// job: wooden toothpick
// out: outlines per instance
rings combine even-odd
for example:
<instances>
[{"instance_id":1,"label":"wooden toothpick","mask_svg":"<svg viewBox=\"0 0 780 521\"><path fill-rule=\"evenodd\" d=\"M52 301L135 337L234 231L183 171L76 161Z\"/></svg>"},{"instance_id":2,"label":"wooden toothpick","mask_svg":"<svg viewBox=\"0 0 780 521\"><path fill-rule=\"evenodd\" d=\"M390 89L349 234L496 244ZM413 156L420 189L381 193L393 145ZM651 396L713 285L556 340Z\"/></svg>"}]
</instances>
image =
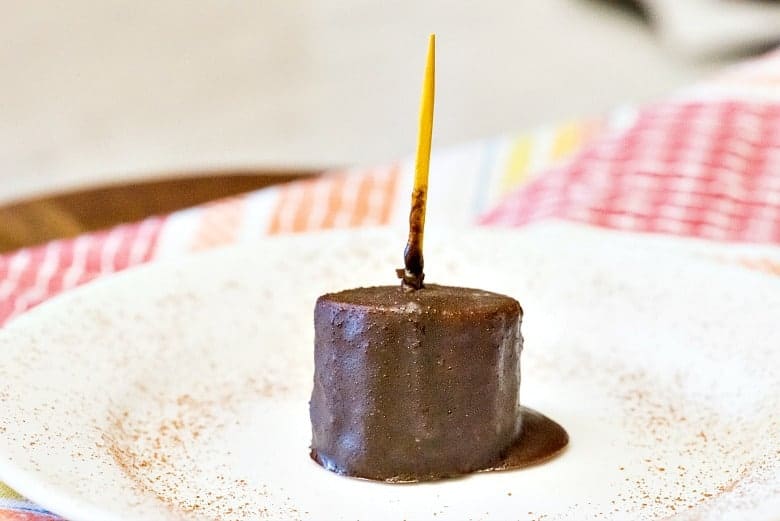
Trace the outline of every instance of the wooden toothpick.
<instances>
[{"instance_id":1,"label":"wooden toothpick","mask_svg":"<svg viewBox=\"0 0 780 521\"><path fill-rule=\"evenodd\" d=\"M398 275L402 280L402 284L405 289L414 290L421 289L423 285L424 274L423 245L428 183L430 156L432 136L434 103L435 77L435 35L431 34L429 38L428 51L422 90L420 112L418 141L415 170L414 187L412 193L408 240L404 254L404 269L397 270Z\"/></svg>"}]
</instances>

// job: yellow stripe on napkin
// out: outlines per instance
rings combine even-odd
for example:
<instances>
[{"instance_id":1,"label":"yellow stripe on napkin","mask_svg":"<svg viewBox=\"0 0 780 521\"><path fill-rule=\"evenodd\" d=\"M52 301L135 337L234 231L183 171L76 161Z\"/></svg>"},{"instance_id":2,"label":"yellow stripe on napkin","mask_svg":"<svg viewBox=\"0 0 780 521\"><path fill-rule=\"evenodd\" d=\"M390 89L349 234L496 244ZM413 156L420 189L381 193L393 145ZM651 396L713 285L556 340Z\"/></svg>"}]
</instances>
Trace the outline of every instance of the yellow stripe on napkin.
<instances>
[{"instance_id":1,"label":"yellow stripe on napkin","mask_svg":"<svg viewBox=\"0 0 780 521\"><path fill-rule=\"evenodd\" d=\"M21 499L25 499L20 495L2 483L0 483L0 499L23 500Z\"/></svg>"},{"instance_id":2,"label":"yellow stripe on napkin","mask_svg":"<svg viewBox=\"0 0 780 521\"><path fill-rule=\"evenodd\" d=\"M527 175L534 143L533 138L528 135L518 137L512 145L504 174L501 180L501 193L505 194L521 184L525 179Z\"/></svg>"},{"instance_id":3,"label":"yellow stripe on napkin","mask_svg":"<svg viewBox=\"0 0 780 521\"><path fill-rule=\"evenodd\" d=\"M570 122L563 125L557 130L551 152L552 159L556 160L564 158L581 148L583 140L583 122Z\"/></svg>"}]
</instances>

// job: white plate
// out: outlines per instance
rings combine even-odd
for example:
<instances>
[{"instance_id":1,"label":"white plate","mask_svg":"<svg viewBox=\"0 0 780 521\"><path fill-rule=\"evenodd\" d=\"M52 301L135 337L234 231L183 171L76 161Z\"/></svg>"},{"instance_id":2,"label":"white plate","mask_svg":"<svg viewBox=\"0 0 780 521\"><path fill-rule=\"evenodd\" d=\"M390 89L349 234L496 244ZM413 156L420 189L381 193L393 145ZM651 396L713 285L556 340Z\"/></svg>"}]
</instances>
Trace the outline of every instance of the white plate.
<instances>
[{"instance_id":1,"label":"white plate","mask_svg":"<svg viewBox=\"0 0 780 521\"><path fill-rule=\"evenodd\" d=\"M780 282L739 269L660 253L638 239L613 241L610 233L578 234L547 225L522 232L430 232L426 242L427 281L474 286L515 295L525 307L522 401L559 421L571 434L570 448L553 462L521 471L483 474L421 485L390 485L343 478L321 469L308 458L310 431L307 402L312 381L312 309L316 296L326 291L357 285L393 284L404 240L399 234L373 230L264 240L249 248L230 249L133 270L89 285L54 300L15 320L0 336L0 479L44 506L74 520L149 519L521 519L592 518L773 519L780 511L779 350Z\"/></svg>"}]
</instances>

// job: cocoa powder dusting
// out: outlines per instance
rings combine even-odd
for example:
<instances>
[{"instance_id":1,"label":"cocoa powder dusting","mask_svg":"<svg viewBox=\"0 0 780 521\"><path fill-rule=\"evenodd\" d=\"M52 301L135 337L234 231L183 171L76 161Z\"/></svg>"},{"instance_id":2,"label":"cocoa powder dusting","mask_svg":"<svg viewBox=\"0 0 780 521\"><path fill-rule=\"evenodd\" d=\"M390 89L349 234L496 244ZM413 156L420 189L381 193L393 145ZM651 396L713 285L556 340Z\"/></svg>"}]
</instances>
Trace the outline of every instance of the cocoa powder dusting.
<instances>
[{"instance_id":1,"label":"cocoa powder dusting","mask_svg":"<svg viewBox=\"0 0 780 521\"><path fill-rule=\"evenodd\" d=\"M283 495L283 491L271 489L268 484L250 482L246 479L235 477L235 470L215 462L208 470L190 453L197 444L206 443L231 421L239 421L243 404L257 397L269 397L287 390L269 384L250 380L216 398L201 398L184 394L152 404L147 415L139 415L136 409L131 416L127 410L113 411L110 424L111 428L102 435L105 448L140 492L152 495L178 517L185 519L232 521L248 519L299 519L301 514Z\"/></svg>"}]
</instances>

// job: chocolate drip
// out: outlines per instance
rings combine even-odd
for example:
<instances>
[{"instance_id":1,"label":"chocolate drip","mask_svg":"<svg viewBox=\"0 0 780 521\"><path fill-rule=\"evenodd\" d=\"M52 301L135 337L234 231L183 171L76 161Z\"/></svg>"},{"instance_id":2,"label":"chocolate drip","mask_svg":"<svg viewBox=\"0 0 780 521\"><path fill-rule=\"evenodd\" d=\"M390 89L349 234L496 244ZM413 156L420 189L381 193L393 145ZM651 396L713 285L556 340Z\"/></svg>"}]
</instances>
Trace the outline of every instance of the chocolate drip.
<instances>
[{"instance_id":1,"label":"chocolate drip","mask_svg":"<svg viewBox=\"0 0 780 521\"><path fill-rule=\"evenodd\" d=\"M412 196L412 201L409 224L409 232L408 241L404 253L404 261L405 265L404 269L396 270L398 277L402 279L402 287L408 290L417 290L423 288L424 272L423 273L424 262L422 249L423 245L426 204L426 189L414 189Z\"/></svg>"}]
</instances>

